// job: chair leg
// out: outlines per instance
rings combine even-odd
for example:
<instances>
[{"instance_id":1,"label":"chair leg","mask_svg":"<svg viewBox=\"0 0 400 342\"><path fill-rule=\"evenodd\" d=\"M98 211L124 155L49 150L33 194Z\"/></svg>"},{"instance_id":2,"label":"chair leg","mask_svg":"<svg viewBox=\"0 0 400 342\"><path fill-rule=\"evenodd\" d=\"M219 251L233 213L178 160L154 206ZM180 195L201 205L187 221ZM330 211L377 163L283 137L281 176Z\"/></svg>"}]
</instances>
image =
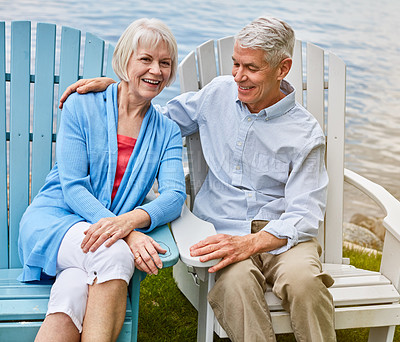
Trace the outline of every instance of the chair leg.
<instances>
[{"instance_id":1,"label":"chair leg","mask_svg":"<svg viewBox=\"0 0 400 342\"><path fill-rule=\"evenodd\" d=\"M383 327L378 327L370 328L369 337L368 341L371 342L392 342L394 338L395 328L395 326L387 326Z\"/></svg>"},{"instance_id":2,"label":"chair leg","mask_svg":"<svg viewBox=\"0 0 400 342\"><path fill-rule=\"evenodd\" d=\"M146 273L142 272L135 268L134 274L130 282L129 289L130 298L131 302L132 314L132 329L131 342L137 342L138 326L139 307L140 289L140 285L142 280L146 277Z\"/></svg>"},{"instance_id":3,"label":"chair leg","mask_svg":"<svg viewBox=\"0 0 400 342\"><path fill-rule=\"evenodd\" d=\"M199 299L198 319L197 342L213 342L214 324L214 314L212 309L208 302L207 297L209 290L213 287L215 280L215 274L209 274L204 281L200 280Z\"/></svg>"}]
</instances>

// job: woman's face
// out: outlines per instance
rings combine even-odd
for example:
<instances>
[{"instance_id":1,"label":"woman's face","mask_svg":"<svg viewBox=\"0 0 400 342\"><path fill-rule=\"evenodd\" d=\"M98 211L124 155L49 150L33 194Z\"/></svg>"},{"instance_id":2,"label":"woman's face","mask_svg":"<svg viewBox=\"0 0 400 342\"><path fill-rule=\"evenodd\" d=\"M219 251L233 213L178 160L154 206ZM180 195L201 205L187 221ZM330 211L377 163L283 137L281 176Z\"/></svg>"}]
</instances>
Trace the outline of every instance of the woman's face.
<instances>
[{"instance_id":1,"label":"woman's face","mask_svg":"<svg viewBox=\"0 0 400 342\"><path fill-rule=\"evenodd\" d=\"M150 101L162 91L166 85L170 77L172 60L166 44L165 42L161 42L157 46L145 47L139 45L137 50L133 53L128 62L127 70L130 93L135 95L136 100L141 100Z\"/></svg>"}]
</instances>

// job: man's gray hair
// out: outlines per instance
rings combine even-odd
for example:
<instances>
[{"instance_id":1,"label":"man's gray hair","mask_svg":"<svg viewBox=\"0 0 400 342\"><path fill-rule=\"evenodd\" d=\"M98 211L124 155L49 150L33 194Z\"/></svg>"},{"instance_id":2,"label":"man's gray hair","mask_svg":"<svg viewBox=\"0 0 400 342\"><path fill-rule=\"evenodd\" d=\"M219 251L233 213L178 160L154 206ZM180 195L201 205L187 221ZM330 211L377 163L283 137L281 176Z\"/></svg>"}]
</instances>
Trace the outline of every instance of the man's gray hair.
<instances>
[{"instance_id":1,"label":"man's gray hair","mask_svg":"<svg viewBox=\"0 0 400 342\"><path fill-rule=\"evenodd\" d=\"M293 29L286 23L278 19L269 17L260 17L244 27L235 37L236 41L240 44L241 47L255 49L260 49L264 50L267 63L272 67L276 67L283 59L292 57L295 40L295 35Z\"/></svg>"},{"instance_id":2,"label":"man's gray hair","mask_svg":"<svg viewBox=\"0 0 400 342\"><path fill-rule=\"evenodd\" d=\"M119 78L121 80L128 81L127 66L130 58L133 52L137 51L139 45L147 47L156 47L159 43L164 42L166 43L171 59L171 73L170 78L167 83L167 86L171 84L175 80L177 72L178 56L178 52L176 40L174 36L166 24L157 19L152 19L142 18L131 23L121 36L118 41L115 48L112 61L112 65L115 73Z\"/></svg>"}]
</instances>

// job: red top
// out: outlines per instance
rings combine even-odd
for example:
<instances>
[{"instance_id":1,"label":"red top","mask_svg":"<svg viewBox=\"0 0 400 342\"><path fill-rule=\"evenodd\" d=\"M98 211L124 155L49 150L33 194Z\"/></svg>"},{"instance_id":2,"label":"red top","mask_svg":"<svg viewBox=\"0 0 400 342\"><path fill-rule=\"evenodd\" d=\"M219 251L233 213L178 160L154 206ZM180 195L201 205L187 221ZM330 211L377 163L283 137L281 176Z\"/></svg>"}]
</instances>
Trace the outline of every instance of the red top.
<instances>
[{"instance_id":1,"label":"red top","mask_svg":"<svg viewBox=\"0 0 400 342\"><path fill-rule=\"evenodd\" d=\"M130 137L117 134L118 150L118 155L116 172L115 177L111 199L113 200L117 192L119 186L121 182L128 163L136 142L138 140Z\"/></svg>"}]
</instances>

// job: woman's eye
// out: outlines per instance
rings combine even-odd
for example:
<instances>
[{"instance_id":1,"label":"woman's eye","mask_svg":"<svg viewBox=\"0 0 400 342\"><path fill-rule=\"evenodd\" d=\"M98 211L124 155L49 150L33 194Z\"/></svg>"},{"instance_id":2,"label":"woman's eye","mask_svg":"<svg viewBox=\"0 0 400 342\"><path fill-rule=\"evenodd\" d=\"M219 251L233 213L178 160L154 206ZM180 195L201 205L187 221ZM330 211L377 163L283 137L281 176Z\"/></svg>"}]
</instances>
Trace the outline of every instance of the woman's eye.
<instances>
[{"instance_id":1,"label":"woman's eye","mask_svg":"<svg viewBox=\"0 0 400 342\"><path fill-rule=\"evenodd\" d=\"M149 62L152 60L148 57L143 57L142 56L141 61L145 62Z\"/></svg>"},{"instance_id":2,"label":"woman's eye","mask_svg":"<svg viewBox=\"0 0 400 342\"><path fill-rule=\"evenodd\" d=\"M168 61L163 61L160 63L164 66L168 67L172 64Z\"/></svg>"}]
</instances>

